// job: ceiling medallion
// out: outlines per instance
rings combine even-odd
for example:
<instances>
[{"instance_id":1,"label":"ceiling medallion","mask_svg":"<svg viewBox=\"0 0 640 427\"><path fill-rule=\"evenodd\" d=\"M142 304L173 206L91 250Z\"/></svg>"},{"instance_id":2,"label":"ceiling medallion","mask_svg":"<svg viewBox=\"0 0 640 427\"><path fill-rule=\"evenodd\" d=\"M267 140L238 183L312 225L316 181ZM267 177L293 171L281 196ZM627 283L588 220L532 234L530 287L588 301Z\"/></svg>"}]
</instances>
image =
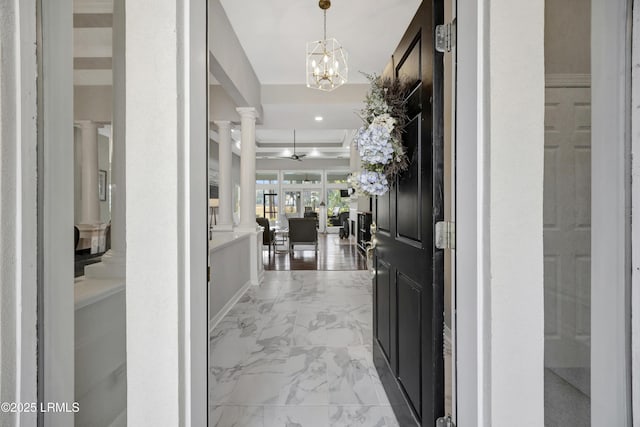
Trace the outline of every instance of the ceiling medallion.
<instances>
[{"instance_id":1,"label":"ceiling medallion","mask_svg":"<svg viewBox=\"0 0 640 427\"><path fill-rule=\"evenodd\" d=\"M307 43L306 54L306 75L307 87L325 91L331 91L346 83L348 78L347 52L342 47L340 43L334 38L327 39L326 32L326 11L331 5L330 0L319 0L319 7L323 10L324 18L324 36L322 40L315 41Z\"/></svg>"}]
</instances>

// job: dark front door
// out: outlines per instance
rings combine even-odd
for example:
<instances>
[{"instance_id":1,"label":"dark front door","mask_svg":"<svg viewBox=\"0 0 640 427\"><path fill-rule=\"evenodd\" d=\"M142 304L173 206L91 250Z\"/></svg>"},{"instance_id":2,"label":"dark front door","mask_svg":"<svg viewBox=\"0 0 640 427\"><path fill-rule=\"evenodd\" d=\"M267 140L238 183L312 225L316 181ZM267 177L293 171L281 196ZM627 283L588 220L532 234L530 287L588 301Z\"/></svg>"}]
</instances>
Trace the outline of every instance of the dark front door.
<instances>
[{"instance_id":1,"label":"dark front door","mask_svg":"<svg viewBox=\"0 0 640 427\"><path fill-rule=\"evenodd\" d=\"M374 355L376 366L401 426L435 426L435 419L443 415L444 407L443 318L443 251L435 249L434 240L435 222L443 220L443 56L434 50L434 27L443 21L443 0L426 0L421 5L384 72L412 83L407 98L409 118L403 141L410 160L410 168L400 176L390 192L374 200L373 220L377 228L375 258L376 275L374 279Z\"/></svg>"}]
</instances>

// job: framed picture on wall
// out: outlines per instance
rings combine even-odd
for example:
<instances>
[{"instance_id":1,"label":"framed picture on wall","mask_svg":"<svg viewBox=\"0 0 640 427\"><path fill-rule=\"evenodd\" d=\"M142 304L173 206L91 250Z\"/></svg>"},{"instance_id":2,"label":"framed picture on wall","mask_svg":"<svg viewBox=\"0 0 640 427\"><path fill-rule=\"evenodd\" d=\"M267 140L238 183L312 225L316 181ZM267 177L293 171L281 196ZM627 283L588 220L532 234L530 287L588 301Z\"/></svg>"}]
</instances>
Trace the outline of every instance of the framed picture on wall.
<instances>
[{"instance_id":1,"label":"framed picture on wall","mask_svg":"<svg viewBox=\"0 0 640 427\"><path fill-rule=\"evenodd\" d=\"M107 171L105 170L99 170L98 190L99 200L102 201L106 201L107 199L106 191L107 185Z\"/></svg>"}]
</instances>

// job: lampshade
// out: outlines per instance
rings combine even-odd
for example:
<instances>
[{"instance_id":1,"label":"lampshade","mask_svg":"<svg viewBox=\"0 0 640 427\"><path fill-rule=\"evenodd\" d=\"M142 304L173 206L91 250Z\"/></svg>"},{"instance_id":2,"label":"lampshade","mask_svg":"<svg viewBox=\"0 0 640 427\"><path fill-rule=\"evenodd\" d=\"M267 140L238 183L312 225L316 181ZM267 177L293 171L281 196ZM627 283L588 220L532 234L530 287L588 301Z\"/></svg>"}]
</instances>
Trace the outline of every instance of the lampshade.
<instances>
[{"instance_id":1,"label":"lampshade","mask_svg":"<svg viewBox=\"0 0 640 427\"><path fill-rule=\"evenodd\" d=\"M326 12L331 4L329 0L319 0L319 7L323 10L324 16L324 39L307 43L306 52L306 75L307 87L327 91L331 91L347 82L348 74L347 53L335 38L327 38L326 33Z\"/></svg>"}]
</instances>

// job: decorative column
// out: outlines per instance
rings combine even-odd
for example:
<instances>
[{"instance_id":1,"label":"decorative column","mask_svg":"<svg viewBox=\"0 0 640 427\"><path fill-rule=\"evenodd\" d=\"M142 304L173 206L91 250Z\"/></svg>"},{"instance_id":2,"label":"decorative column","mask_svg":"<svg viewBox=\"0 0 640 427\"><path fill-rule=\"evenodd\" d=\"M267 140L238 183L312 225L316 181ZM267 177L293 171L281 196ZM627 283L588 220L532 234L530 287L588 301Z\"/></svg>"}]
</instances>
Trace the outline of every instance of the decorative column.
<instances>
[{"instance_id":1,"label":"decorative column","mask_svg":"<svg viewBox=\"0 0 640 427\"><path fill-rule=\"evenodd\" d=\"M357 224L358 202L358 197L351 197L349 203L349 216L350 238L352 233L357 236L357 232L353 229L355 224ZM350 172L358 172L361 163L358 151L356 145L352 140L350 147Z\"/></svg>"},{"instance_id":2,"label":"decorative column","mask_svg":"<svg viewBox=\"0 0 640 427\"><path fill-rule=\"evenodd\" d=\"M233 231L233 198L232 175L232 152L231 121L214 121L218 128L219 142L218 140L219 150L219 196L218 194L219 202L218 220L216 226L213 227L214 231Z\"/></svg>"},{"instance_id":3,"label":"decorative column","mask_svg":"<svg viewBox=\"0 0 640 427\"><path fill-rule=\"evenodd\" d=\"M110 231L111 247L102 257L102 262L85 267L85 276L97 278L125 278L126 233L125 216L126 218L125 189L126 178L125 169L125 98L126 94L125 75L125 33L124 0L114 0L113 13L113 57L112 61L113 89L113 105L111 135L112 150L111 169L111 227Z\"/></svg>"},{"instance_id":4,"label":"decorative column","mask_svg":"<svg viewBox=\"0 0 640 427\"><path fill-rule=\"evenodd\" d=\"M236 109L241 117L241 184L240 207L240 224L237 231L243 231L253 234L250 238L251 244L249 263L251 282L253 285L257 285L261 282L264 273L262 259L262 227L259 227L256 222L256 183L255 174L256 166L255 133L255 123L257 116L256 108L251 107L242 107Z\"/></svg>"},{"instance_id":5,"label":"decorative column","mask_svg":"<svg viewBox=\"0 0 640 427\"><path fill-rule=\"evenodd\" d=\"M81 216L81 224L96 224L100 222L100 210L98 192L98 127L97 123L89 121L83 121L78 123L81 130L82 148L82 193Z\"/></svg>"},{"instance_id":6,"label":"decorative column","mask_svg":"<svg viewBox=\"0 0 640 427\"><path fill-rule=\"evenodd\" d=\"M240 223L239 228L245 231L256 230L257 226L255 209L256 185L255 173L256 169L255 130L255 123L257 115L256 109L252 107L242 107L236 109L241 117L241 182L240 211Z\"/></svg>"}]
</instances>

